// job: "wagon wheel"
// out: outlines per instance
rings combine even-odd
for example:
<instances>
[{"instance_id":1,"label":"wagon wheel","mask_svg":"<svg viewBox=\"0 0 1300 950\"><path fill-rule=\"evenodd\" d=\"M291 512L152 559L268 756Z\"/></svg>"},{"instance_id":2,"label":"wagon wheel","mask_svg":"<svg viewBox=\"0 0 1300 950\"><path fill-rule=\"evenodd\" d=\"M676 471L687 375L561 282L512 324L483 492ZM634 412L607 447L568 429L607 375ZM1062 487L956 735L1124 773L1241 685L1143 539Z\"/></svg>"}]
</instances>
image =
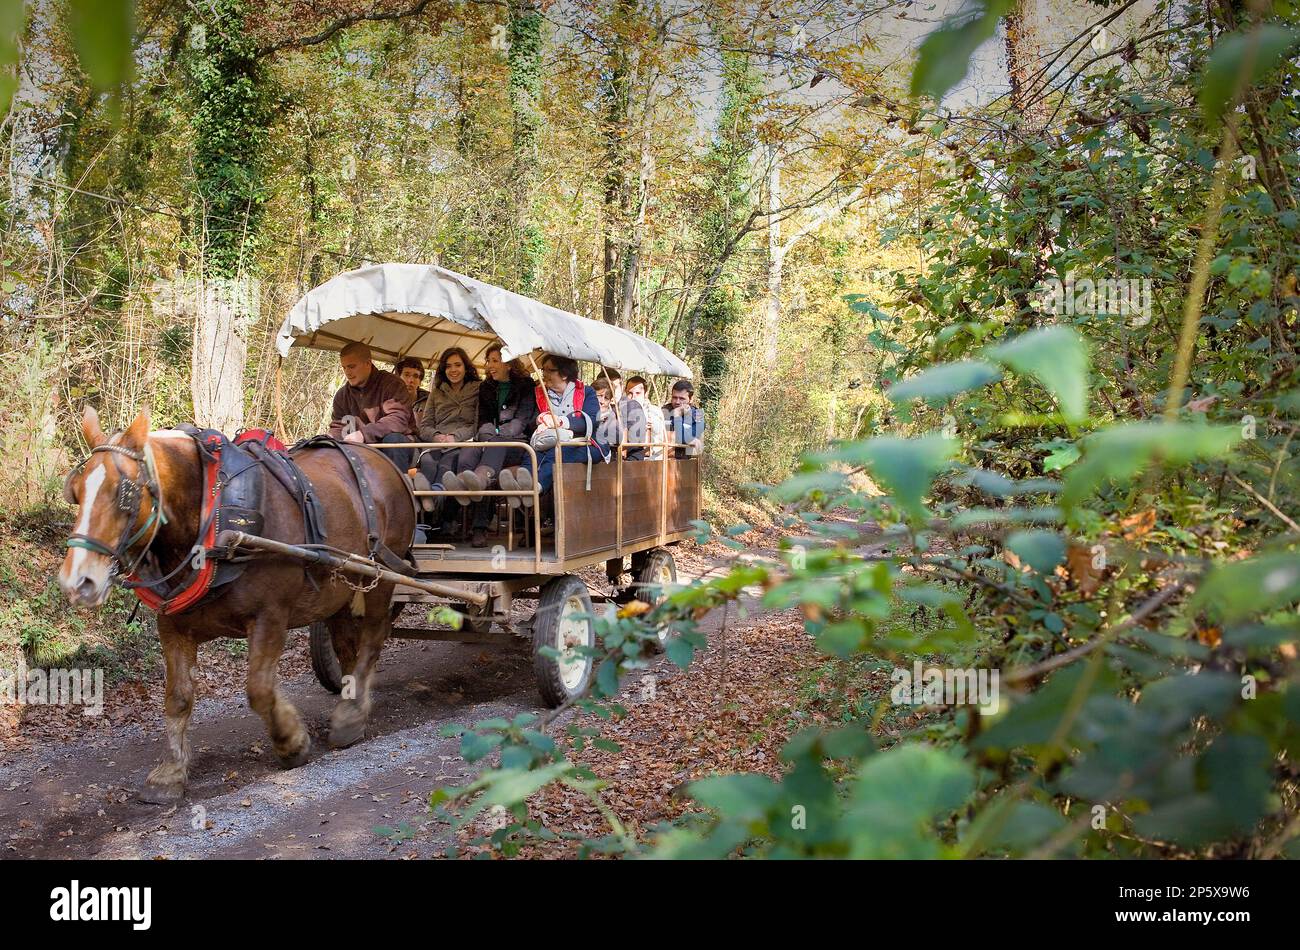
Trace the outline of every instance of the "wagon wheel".
<instances>
[{"instance_id":1,"label":"wagon wheel","mask_svg":"<svg viewBox=\"0 0 1300 950\"><path fill-rule=\"evenodd\" d=\"M334 648L331 631L325 621L316 621L309 625L309 634L310 654L313 671L321 685L330 692L337 694L341 693L343 682L343 676L340 662Z\"/></svg>"},{"instance_id":2,"label":"wagon wheel","mask_svg":"<svg viewBox=\"0 0 1300 950\"><path fill-rule=\"evenodd\" d=\"M542 588L532 627L534 670L542 697L547 706L554 708L585 691L592 675L593 657L574 654L574 647L595 647L596 639L591 600L585 583L576 576L566 574L553 579ZM542 647L552 647L561 654L556 660L541 653Z\"/></svg>"},{"instance_id":3,"label":"wagon wheel","mask_svg":"<svg viewBox=\"0 0 1300 950\"><path fill-rule=\"evenodd\" d=\"M662 602L671 588L677 581L675 561L671 552L664 548L656 548L646 552L645 558L640 561L635 572L633 588L638 598L654 607ZM661 652L670 633L668 626L660 626L656 631L658 638L655 649Z\"/></svg>"}]
</instances>

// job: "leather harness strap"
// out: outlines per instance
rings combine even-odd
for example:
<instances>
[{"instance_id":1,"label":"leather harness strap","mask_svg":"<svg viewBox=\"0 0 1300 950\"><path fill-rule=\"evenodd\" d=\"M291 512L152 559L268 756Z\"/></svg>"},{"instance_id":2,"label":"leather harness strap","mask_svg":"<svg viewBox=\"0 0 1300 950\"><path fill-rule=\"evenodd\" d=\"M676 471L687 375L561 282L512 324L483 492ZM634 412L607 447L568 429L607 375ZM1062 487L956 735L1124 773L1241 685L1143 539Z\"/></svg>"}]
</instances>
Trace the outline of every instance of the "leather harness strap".
<instances>
[{"instance_id":1,"label":"leather harness strap","mask_svg":"<svg viewBox=\"0 0 1300 950\"><path fill-rule=\"evenodd\" d=\"M308 448L333 448L338 450L348 462L358 488L366 521L367 543L371 560L383 564L390 569L412 577L416 572L408 562L399 557L384 544L379 534L377 511L369 479L366 474L366 465L354 445L326 436L317 436L294 445L290 451L292 455ZM391 460L379 453L391 465Z\"/></svg>"}]
</instances>

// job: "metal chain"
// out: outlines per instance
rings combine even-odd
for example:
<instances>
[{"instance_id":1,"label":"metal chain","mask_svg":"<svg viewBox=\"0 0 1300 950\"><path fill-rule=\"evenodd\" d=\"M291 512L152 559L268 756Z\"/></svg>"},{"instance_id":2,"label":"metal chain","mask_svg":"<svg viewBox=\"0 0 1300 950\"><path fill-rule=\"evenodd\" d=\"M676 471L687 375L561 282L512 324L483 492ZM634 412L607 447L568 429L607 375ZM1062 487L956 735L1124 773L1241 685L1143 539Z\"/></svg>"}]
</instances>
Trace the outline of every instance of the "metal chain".
<instances>
[{"instance_id":1,"label":"metal chain","mask_svg":"<svg viewBox=\"0 0 1300 950\"><path fill-rule=\"evenodd\" d=\"M341 569L336 567L332 570L331 579L336 578L355 592L366 593L376 588L381 579L378 575L374 576L368 585L358 584L354 584ZM375 561L369 562L378 570L379 566Z\"/></svg>"}]
</instances>

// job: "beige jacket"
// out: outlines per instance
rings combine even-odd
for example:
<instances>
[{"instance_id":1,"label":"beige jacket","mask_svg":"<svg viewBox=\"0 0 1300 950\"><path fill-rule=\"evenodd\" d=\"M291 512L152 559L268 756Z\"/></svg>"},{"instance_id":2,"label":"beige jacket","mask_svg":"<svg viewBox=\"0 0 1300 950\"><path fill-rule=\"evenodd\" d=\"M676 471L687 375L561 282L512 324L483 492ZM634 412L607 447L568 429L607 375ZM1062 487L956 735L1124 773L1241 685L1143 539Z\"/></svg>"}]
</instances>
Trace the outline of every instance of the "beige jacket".
<instances>
[{"instance_id":1,"label":"beige jacket","mask_svg":"<svg viewBox=\"0 0 1300 950\"><path fill-rule=\"evenodd\" d=\"M424 407L424 411L419 426L420 441L432 442L437 434L448 434L453 436L455 441L471 441L477 429L478 397L480 385L478 381L463 382L459 391L452 390L450 384L444 383L432 389Z\"/></svg>"}]
</instances>

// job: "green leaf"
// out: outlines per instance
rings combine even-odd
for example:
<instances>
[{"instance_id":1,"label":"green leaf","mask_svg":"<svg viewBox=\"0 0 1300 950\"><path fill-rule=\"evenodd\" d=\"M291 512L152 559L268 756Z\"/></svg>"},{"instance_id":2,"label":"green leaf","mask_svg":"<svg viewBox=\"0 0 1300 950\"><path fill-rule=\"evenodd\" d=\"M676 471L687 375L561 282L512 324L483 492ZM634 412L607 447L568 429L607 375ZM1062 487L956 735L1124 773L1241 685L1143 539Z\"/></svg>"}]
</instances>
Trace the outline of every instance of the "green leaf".
<instances>
[{"instance_id":1,"label":"green leaf","mask_svg":"<svg viewBox=\"0 0 1300 950\"><path fill-rule=\"evenodd\" d=\"M932 401L942 401L962 392L984 386L1001 378L1002 374L997 367L983 361L967 360L935 366L896 384L888 390L887 395L893 402L900 403L916 398Z\"/></svg>"},{"instance_id":2,"label":"green leaf","mask_svg":"<svg viewBox=\"0 0 1300 950\"><path fill-rule=\"evenodd\" d=\"M1271 649L1300 639L1300 626L1295 622L1280 625L1264 624L1248 624L1225 628L1222 635L1223 642L1231 646L1262 649Z\"/></svg>"},{"instance_id":3,"label":"green leaf","mask_svg":"<svg viewBox=\"0 0 1300 950\"><path fill-rule=\"evenodd\" d=\"M25 28L27 7L23 0L4 0L0 5L0 120L6 115L18 84L18 80L16 68L19 60L19 40ZM6 293L12 291L6 287Z\"/></svg>"},{"instance_id":4,"label":"green leaf","mask_svg":"<svg viewBox=\"0 0 1300 950\"><path fill-rule=\"evenodd\" d=\"M129 76L133 58L133 34L134 0L69 0L69 21L74 43L81 65L97 89L104 90L116 90Z\"/></svg>"},{"instance_id":5,"label":"green leaf","mask_svg":"<svg viewBox=\"0 0 1300 950\"><path fill-rule=\"evenodd\" d=\"M847 480L842 474L832 471L798 472L770 490L770 497L779 502L786 503L799 500L814 492L820 492L824 494L834 494L844 489Z\"/></svg>"},{"instance_id":6,"label":"green leaf","mask_svg":"<svg viewBox=\"0 0 1300 950\"><path fill-rule=\"evenodd\" d=\"M670 661L679 668L684 669L688 667L693 657L695 646L683 636L669 636L664 643L665 651Z\"/></svg>"},{"instance_id":7,"label":"green leaf","mask_svg":"<svg viewBox=\"0 0 1300 950\"><path fill-rule=\"evenodd\" d=\"M767 811L781 799L780 789L767 776L749 773L711 777L692 782L688 788L689 795L702 805L718 812L724 817L748 822L763 820Z\"/></svg>"},{"instance_id":8,"label":"green leaf","mask_svg":"<svg viewBox=\"0 0 1300 950\"><path fill-rule=\"evenodd\" d=\"M963 803L974 787L974 777L970 766L950 753L925 744L909 744L869 757L859 770L857 780L852 789L852 801L856 804L875 804L888 808L902 821L921 821L952 811Z\"/></svg>"},{"instance_id":9,"label":"green leaf","mask_svg":"<svg viewBox=\"0 0 1300 950\"><path fill-rule=\"evenodd\" d=\"M571 762L565 760L538 769L529 771L515 770L504 770L494 774L491 784L476 803L486 807L496 804L509 807L525 800L540 788L572 771L574 767Z\"/></svg>"},{"instance_id":10,"label":"green leaf","mask_svg":"<svg viewBox=\"0 0 1300 950\"><path fill-rule=\"evenodd\" d=\"M1218 40L1208 61L1202 78L1199 98L1203 114L1212 122L1218 120L1231 105L1240 85L1242 90L1260 81L1288 57L1289 53L1300 43L1300 31L1272 24L1263 24L1246 33L1234 33Z\"/></svg>"},{"instance_id":11,"label":"green leaf","mask_svg":"<svg viewBox=\"0 0 1300 950\"><path fill-rule=\"evenodd\" d=\"M1086 346L1079 334L1071 328L1057 325L1028 331L1008 342L988 349L985 355L1006 365L1018 373L1033 376L1058 400L1062 414L1070 421L1081 421L1087 417L1087 399L1089 358Z\"/></svg>"},{"instance_id":12,"label":"green leaf","mask_svg":"<svg viewBox=\"0 0 1300 950\"><path fill-rule=\"evenodd\" d=\"M1020 746L1045 744L1054 736L1058 726L1077 690L1081 689L1086 667L1078 663L1054 674L1045 685L993 721L992 725L972 742L972 748L1014 748ZM1103 667L1087 688L1089 696L1113 689L1116 682L1114 673Z\"/></svg>"},{"instance_id":13,"label":"green leaf","mask_svg":"<svg viewBox=\"0 0 1300 950\"><path fill-rule=\"evenodd\" d=\"M499 734L482 735L472 732L466 732L462 735L460 751L462 758L467 762L472 763L484 757L503 741L503 737Z\"/></svg>"},{"instance_id":14,"label":"green leaf","mask_svg":"<svg viewBox=\"0 0 1300 950\"><path fill-rule=\"evenodd\" d=\"M1224 715L1240 698L1241 681L1236 677L1225 673L1204 672L1171 676L1149 684L1144 690L1139 701L1139 710L1156 715L1163 719L1163 729L1171 731L1181 729L1200 716L1218 717Z\"/></svg>"},{"instance_id":15,"label":"green leaf","mask_svg":"<svg viewBox=\"0 0 1300 950\"><path fill-rule=\"evenodd\" d=\"M1014 532L1006 540L1004 545L1039 574L1050 575L1065 558L1066 548L1064 540L1054 532L1035 530Z\"/></svg>"},{"instance_id":16,"label":"green leaf","mask_svg":"<svg viewBox=\"0 0 1300 950\"><path fill-rule=\"evenodd\" d=\"M1285 552L1217 565L1208 575L1192 601L1193 609L1204 609L1216 620L1226 623L1233 623L1251 616L1291 604L1300 598L1300 554Z\"/></svg>"},{"instance_id":17,"label":"green leaf","mask_svg":"<svg viewBox=\"0 0 1300 950\"><path fill-rule=\"evenodd\" d=\"M1079 459L1082 454L1076 445L1070 444L1060 446L1052 450L1043 460L1043 472L1058 471L1064 469Z\"/></svg>"},{"instance_id":18,"label":"green leaf","mask_svg":"<svg viewBox=\"0 0 1300 950\"><path fill-rule=\"evenodd\" d=\"M1084 458L1072 467L1065 480L1061 501L1063 509L1072 509L1106 481L1124 482L1134 477L1155 460L1178 466L1199 459L1223 457L1241 438L1240 429L1229 426L1209 426L1197 423L1142 422L1110 427L1090 435L1083 442Z\"/></svg>"},{"instance_id":19,"label":"green leaf","mask_svg":"<svg viewBox=\"0 0 1300 950\"><path fill-rule=\"evenodd\" d=\"M1066 819L1055 809L1037 802L1021 801L1009 801L1004 797L981 812L981 818L986 812L992 816L988 827L972 828L972 838L978 830L981 850L992 849L1021 853L1045 841L1066 825Z\"/></svg>"},{"instance_id":20,"label":"green leaf","mask_svg":"<svg viewBox=\"0 0 1300 950\"><path fill-rule=\"evenodd\" d=\"M994 35L998 21L1010 8L1010 0L978 0L973 5L951 17L922 41L912 75L911 92L913 96L927 95L939 102L948 91L966 76L972 55L981 44Z\"/></svg>"},{"instance_id":21,"label":"green leaf","mask_svg":"<svg viewBox=\"0 0 1300 950\"><path fill-rule=\"evenodd\" d=\"M911 440L894 436L882 436L840 447L814 457L823 463L836 462L866 466L874 477L890 494L902 509L915 518L923 518L926 514L922 499L934 478L958 450L958 442L938 434L933 434Z\"/></svg>"}]
</instances>

